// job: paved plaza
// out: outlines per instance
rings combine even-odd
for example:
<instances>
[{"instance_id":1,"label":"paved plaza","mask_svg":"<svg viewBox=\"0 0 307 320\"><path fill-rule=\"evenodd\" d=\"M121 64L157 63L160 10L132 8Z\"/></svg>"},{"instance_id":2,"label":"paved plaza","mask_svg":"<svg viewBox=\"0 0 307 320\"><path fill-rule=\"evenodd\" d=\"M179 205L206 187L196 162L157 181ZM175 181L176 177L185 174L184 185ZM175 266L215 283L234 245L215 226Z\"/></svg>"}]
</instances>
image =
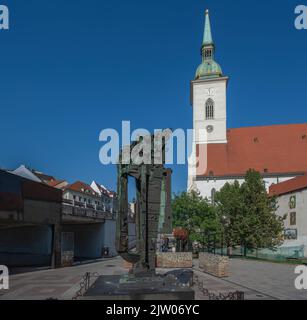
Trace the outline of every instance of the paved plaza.
<instances>
[{"instance_id":1,"label":"paved plaza","mask_svg":"<svg viewBox=\"0 0 307 320\"><path fill-rule=\"evenodd\" d=\"M231 275L227 278L219 279L211 275L205 274L198 270L197 261L194 262L194 273L197 277L199 282L202 282L207 290L212 293L217 293L221 292L225 294L236 291L243 291L247 300L295 299L307 299L307 290L296 290L294 286L294 280L296 276L294 273L294 265L272 263L238 259L231 259ZM70 300L76 295L83 277L86 272L96 273L100 275L117 275L127 273L127 269L122 268L123 262L121 258L117 257L112 259L107 259L93 263L80 265L67 268L43 270L13 275L10 278L10 289L6 291L0 291L0 299L8 300L17 299L51 299ZM195 286L196 300L206 300L209 298L203 295L201 291ZM157 272L163 272L159 268ZM93 277L92 282L97 278Z\"/></svg>"},{"instance_id":2,"label":"paved plaza","mask_svg":"<svg viewBox=\"0 0 307 320\"><path fill-rule=\"evenodd\" d=\"M127 273L126 269L121 268L122 262L121 258L116 258L112 259L107 259L98 262L70 267L57 269L51 269L18 274L10 276L10 289L6 291L0 291L0 299L18 300L49 299L71 300L79 289L83 277L86 272L103 274L105 275L122 274Z\"/></svg>"},{"instance_id":3,"label":"paved plaza","mask_svg":"<svg viewBox=\"0 0 307 320\"><path fill-rule=\"evenodd\" d=\"M242 286L247 288L251 288L260 292L273 298L285 300L288 299L292 299L307 300L307 290L297 290L294 285L295 278L298 276L294 272L296 265L292 264L284 264L249 260L235 259L231 259L231 274L229 278L227 278L227 282L238 283Z\"/></svg>"}]
</instances>

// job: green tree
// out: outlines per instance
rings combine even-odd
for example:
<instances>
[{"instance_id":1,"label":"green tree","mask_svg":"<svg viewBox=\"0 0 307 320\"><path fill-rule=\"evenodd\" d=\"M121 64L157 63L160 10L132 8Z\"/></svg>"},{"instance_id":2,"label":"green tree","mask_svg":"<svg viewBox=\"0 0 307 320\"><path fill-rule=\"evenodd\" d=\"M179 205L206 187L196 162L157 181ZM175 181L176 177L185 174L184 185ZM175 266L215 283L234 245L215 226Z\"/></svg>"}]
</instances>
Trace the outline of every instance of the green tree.
<instances>
[{"instance_id":1,"label":"green tree","mask_svg":"<svg viewBox=\"0 0 307 320\"><path fill-rule=\"evenodd\" d=\"M200 242L204 236L199 232L204 230L213 232L219 230L219 220L214 206L211 205L207 199L203 199L198 192L193 191L188 193L185 192L175 195L172 201L173 223L175 227L181 227L187 230L189 234L189 239L192 241L196 240Z\"/></svg>"},{"instance_id":2,"label":"green tree","mask_svg":"<svg viewBox=\"0 0 307 320\"><path fill-rule=\"evenodd\" d=\"M268 196L263 180L259 172L253 170L249 170L246 175L245 180L241 187L243 199L244 199L244 223L242 226L241 239L243 244L247 247L255 247L259 248L266 247L274 247L280 245L282 242L282 237L284 230L284 222L285 217L276 216L276 199Z\"/></svg>"},{"instance_id":3,"label":"green tree","mask_svg":"<svg viewBox=\"0 0 307 320\"><path fill-rule=\"evenodd\" d=\"M237 180L233 184L227 183L224 186L220 191L216 193L215 200L216 210L221 224L221 228L224 235L224 242L227 247L232 247L240 243L241 236L242 218L244 210L244 203L240 185Z\"/></svg>"},{"instance_id":4,"label":"green tree","mask_svg":"<svg viewBox=\"0 0 307 320\"><path fill-rule=\"evenodd\" d=\"M272 248L282 243L282 236L284 229L283 221L285 217L280 217L275 214L276 204L275 199L268 196L261 174L253 170L249 170L246 174L244 183L240 186L237 181L233 184L226 184L216 195L216 203L218 215L224 230L226 242L228 246L242 245L246 248L259 248L268 247Z\"/></svg>"}]
</instances>

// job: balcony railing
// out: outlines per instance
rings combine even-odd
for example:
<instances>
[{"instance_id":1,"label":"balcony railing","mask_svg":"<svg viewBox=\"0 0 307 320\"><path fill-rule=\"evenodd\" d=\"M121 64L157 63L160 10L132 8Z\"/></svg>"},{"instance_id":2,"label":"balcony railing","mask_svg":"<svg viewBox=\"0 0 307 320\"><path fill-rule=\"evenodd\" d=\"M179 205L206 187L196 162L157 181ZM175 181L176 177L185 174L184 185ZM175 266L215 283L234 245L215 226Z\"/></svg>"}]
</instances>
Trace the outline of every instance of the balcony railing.
<instances>
[{"instance_id":1,"label":"balcony railing","mask_svg":"<svg viewBox=\"0 0 307 320\"><path fill-rule=\"evenodd\" d=\"M71 200L63 199L62 210L62 214L68 216L82 217L96 219L110 219L108 220L116 219L116 214L109 211L104 211L102 207L100 206L83 203Z\"/></svg>"}]
</instances>

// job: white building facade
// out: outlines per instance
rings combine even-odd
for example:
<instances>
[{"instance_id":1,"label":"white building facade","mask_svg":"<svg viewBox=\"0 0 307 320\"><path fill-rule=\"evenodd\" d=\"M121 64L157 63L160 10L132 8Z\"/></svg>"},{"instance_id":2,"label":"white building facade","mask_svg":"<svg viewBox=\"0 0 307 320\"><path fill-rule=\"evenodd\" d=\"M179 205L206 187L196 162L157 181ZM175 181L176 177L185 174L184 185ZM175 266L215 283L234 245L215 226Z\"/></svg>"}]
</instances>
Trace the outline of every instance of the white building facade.
<instances>
[{"instance_id":1,"label":"white building facade","mask_svg":"<svg viewBox=\"0 0 307 320\"><path fill-rule=\"evenodd\" d=\"M118 212L117 211L117 197L116 193L109 190L104 186L103 185L98 183L95 181L94 180L91 184L91 188L97 193L98 193L101 198L101 202L104 209L104 211L114 213Z\"/></svg>"},{"instance_id":2,"label":"white building facade","mask_svg":"<svg viewBox=\"0 0 307 320\"><path fill-rule=\"evenodd\" d=\"M270 187L270 194L276 196L277 206L276 214L282 217L285 217L284 223L285 229L284 242L283 247L297 247L304 246L304 256L307 257L307 176L302 176L277 184Z\"/></svg>"},{"instance_id":3,"label":"white building facade","mask_svg":"<svg viewBox=\"0 0 307 320\"><path fill-rule=\"evenodd\" d=\"M74 183L66 186L63 190L63 201L74 206L77 206L97 210L104 211L103 209L100 195L87 184L80 181Z\"/></svg>"}]
</instances>

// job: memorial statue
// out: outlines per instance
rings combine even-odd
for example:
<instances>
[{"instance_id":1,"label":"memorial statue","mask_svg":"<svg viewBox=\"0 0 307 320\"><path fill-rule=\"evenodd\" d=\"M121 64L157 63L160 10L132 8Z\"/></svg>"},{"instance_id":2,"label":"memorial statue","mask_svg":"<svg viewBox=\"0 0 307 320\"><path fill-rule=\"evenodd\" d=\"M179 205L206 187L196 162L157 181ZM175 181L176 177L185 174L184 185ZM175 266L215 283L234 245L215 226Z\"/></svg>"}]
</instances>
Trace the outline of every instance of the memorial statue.
<instances>
[{"instance_id":1,"label":"memorial statue","mask_svg":"<svg viewBox=\"0 0 307 320\"><path fill-rule=\"evenodd\" d=\"M118 188L119 210L117 221L117 252L127 261L134 265L132 273L136 275L146 275L155 274L155 266L156 244L158 233L172 233L171 204L171 169L164 168L165 158L165 148L166 142L164 138L157 139L157 136L152 135L147 143L151 143L150 153L149 157L151 164L134 164L133 159L127 164L123 164L123 153L127 152L131 155L138 142L131 145L121 152L118 167ZM135 179L136 189L136 252L129 251L128 219L128 179L129 175ZM146 156L143 149L142 157Z\"/></svg>"},{"instance_id":2,"label":"memorial statue","mask_svg":"<svg viewBox=\"0 0 307 320\"><path fill-rule=\"evenodd\" d=\"M100 275L95 282L85 294L84 299L116 300L120 299L131 300L193 300L195 295L193 290L185 284L180 282L175 275L160 275L155 273L156 247L157 238L159 233L172 233L171 198L171 170L164 167L166 146L165 138L155 134L154 136L144 137L131 145L123 148L120 154L118 168L118 190L119 210L117 219L116 248L119 255L125 260L134 264L130 274L118 275ZM136 188L136 246L135 251L129 251L129 242L128 219L129 215L128 204L128 176L135 178ZM143 141L146 147L135 152ZM142 158L148 160L144 162L137 158Z\"/></svg>"}]
</instances>

